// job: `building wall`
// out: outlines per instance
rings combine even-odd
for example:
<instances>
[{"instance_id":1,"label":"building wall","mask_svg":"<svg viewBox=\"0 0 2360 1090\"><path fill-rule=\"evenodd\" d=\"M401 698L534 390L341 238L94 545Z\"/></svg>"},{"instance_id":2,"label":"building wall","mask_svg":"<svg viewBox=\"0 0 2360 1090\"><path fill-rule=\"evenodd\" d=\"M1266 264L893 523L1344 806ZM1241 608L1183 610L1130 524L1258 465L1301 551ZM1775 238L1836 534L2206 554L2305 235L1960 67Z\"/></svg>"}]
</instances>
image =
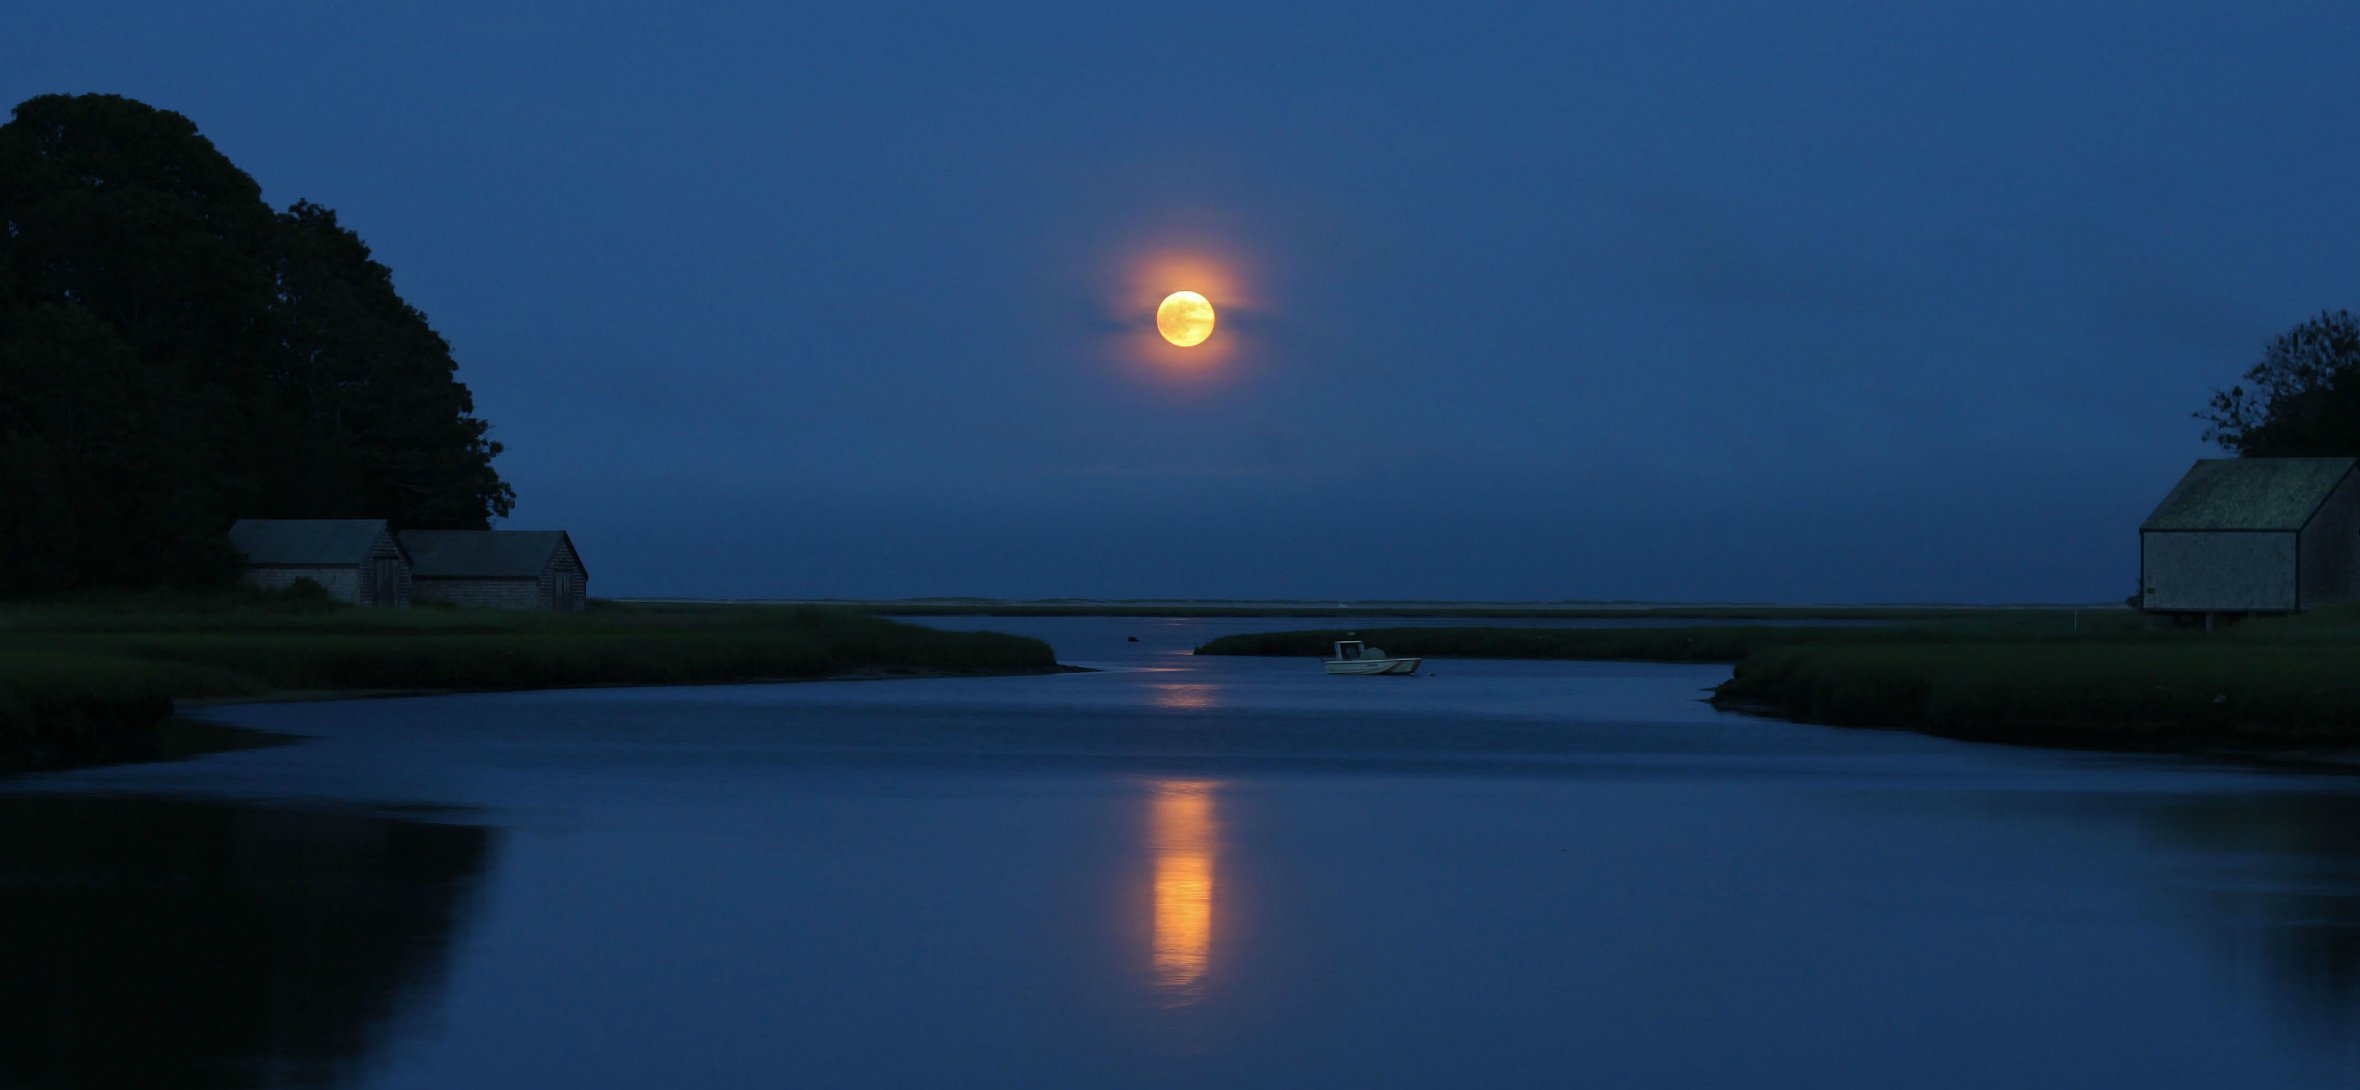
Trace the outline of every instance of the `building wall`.
<instances>
[{"instance_id":1,"label":"building wall","mask_svg":"<svg viewBox=\"0 0 2360 1090\"><path fill-rule=\"evenodd\" d=\"M2196 531L2146 531L2141 534L2144 606L2148 611L2281 612L2296 609L2296 534L2292 532Z\"/></svg>"},{"instance_id":2,"label":"building wall","mask_svg":"<svg viewBox=\"0 0 2360 1090\"><path fill-rule=\"evenodd\" d=\"M2303 608L2360 600L2360 472L2347 476L2329 496L2301 534L2301 591Z\"/></svg>"},{"instance_id":3,"label":"building wall","mask_svg":"<svg viewBox=\"0 0 2360 1090\"><path fill-rule=\"evenodd\" d=\"M445 602L471 608L563 610L580 610L586 601L586 570L570 547L561 543L551 558L549 566L537 576L495 577L414 577L411 592L417 601ZM573 591L569 599L560 603L558 593L559 573L570 574Z\"/></svg>"},{"instance_id":4,"label":"building wall","mask_svg":"<svg viewBox=\"0 0 2360 1090\"><path fill-rule=\"evenodd\" d=\"M382 533L372 548L369 560L354 572L359 589L357 599L359 604L370 606L385 605L404 609L411 604L413 578L406 558L391 533ZM377 603L372 565L381 558L394 560L396 575L396 596L394 601L387 603Z\"/></svg>"},{"instance_id":5,"label":"building wall","mask_svg":"<svg viewBox=\"0 0 2360 1090\"><path fill-rule=\"evenodd\" d=\"M333 599L350 603L358 603L361 591L361 573L358 565L334 566L248 566L241 572L240 583L267 591L282 591L303 578L309 578L320 584Z\"/></svg>"},{"instance_id":6,"label":"building wall","mask_svg":"<svg viewBox=\"0 0 2360 1090\"><path fill-rule=\"evenodd\" d=\"M540 579L541 607L571 611L578 611L585 607L587 597L586 584L586 572L578 557L568 545L561 543L553 556L551 567ZM572 594L570 600L561 603L557 599L557 576L560 571L571 575Z\"/></svg>"},{"instance_id":7,"label":"building wall","mask_svg":"<svg viewBox=\"0 0 2360 1090\"><path fill-rule=\"evenodd\" d=\"M421 602L443 602L471 608L524 609L547 608L545 579L525 578L487 578L477 577L455 578L417 577L412 584L413 600Z\"/></svg>"}]
</instances>

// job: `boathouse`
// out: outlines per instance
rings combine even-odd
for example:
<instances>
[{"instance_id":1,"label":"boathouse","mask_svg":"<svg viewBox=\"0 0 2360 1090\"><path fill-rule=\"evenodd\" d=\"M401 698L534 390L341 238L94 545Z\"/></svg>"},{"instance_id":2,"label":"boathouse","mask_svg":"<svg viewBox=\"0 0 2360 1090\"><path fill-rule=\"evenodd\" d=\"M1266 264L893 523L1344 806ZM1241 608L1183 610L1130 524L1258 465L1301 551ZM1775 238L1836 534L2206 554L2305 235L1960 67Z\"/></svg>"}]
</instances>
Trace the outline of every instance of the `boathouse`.
<instances>
[{"instance_id":1,"label":"boathouse","mask_svg":"<svg viewBox=\"0 0 2360 1090\"><path fill-rule=\"evenodd\" d=\"M467 607L577 611L586 601L586 571L566 531L497 531L404 531L398 537L411 562L417 601L446 602Z\"/></svg>"},{"instance_id":2,"label":"boathouse","mask_svg":"<svg viewBox=\"0 0 2360 1090\"><path fill-rule=\"evenodd\" d=\"M410 604L413 577L406 557L384 519L246 519L234 522L228 534L241 559L240 583L266 590L282 590L305 578L314 581L336 600L365 606L402 607Z\"/></svg>"},{"instance_id":3,"label":"boathouse","mask_svg":"<svg viewBox=\"0 0 2360 1090\"><path fill-rule=\"evenodd\" d=\"M2198 461L2141 526L2141 606L2150 614L2202 617L2208 625L2217 616L2296 612L2322 605L2360 600L2360 474L2355 474L2355 458L2215 458Z\"/></svg>"}]
</instances>

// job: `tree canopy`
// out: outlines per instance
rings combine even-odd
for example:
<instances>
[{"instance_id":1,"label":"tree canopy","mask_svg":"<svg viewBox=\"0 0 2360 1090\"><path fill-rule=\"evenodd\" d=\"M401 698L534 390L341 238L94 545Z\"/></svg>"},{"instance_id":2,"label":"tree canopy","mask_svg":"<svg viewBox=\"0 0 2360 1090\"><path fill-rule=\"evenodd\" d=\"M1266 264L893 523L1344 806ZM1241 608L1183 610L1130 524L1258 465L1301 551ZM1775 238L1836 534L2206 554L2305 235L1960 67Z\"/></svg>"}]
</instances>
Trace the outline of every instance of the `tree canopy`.
<instances>
[{"instance_id":1,"label":"tree canopy","mask_svg":"<svg viewBox=\"0 0 2360 1090\"><path fill-rule=\"evenodd\" d=\"M222 531L236 517L383 517L404 528L479 529L511 509L514 494L490 464L501 451L459 380L449 345L395 292L391 273L329 209L302 200L282 212L184 116L113 95L55 96L26 100L0 128L0 511L0 593L215 582L226 577L232 561Z\"/></svg>"},{"instance_id":2,"label":"tree canopy","mask_svg":"<svg viewBox=\"0 0 2360 1090\"><path fill-rule=\"evenodd\" d=\"M2205 438L2242 457L2360 456L2360 321L2349 312L2341 310L2319 314L2269 343L2260 362L2247 371L2241 384L2214 393L2207 410L2195 415L2208 423Z\"/></svg>"}]
</instances>

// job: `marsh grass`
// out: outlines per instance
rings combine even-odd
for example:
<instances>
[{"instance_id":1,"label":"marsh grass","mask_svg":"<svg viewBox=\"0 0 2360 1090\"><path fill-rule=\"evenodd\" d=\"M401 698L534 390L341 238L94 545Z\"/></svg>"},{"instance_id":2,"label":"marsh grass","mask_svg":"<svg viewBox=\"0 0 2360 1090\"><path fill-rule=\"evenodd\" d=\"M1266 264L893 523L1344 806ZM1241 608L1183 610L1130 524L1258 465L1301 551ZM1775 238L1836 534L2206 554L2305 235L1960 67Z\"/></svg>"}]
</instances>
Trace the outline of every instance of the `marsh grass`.
<instances>
[{"instance_id":1,"label":"marsh grass","mask_svg":"<svg viewBox=\"0 0 2360 1090\"><path fill-rule=\"evenodd\" d=\"M603 607L572 615L437 609L371 611L263 596L223 595L26 604L0 609L0 766L66 763L103 751L169 716L175 699L259 697L273 694L517 689L625 684L689 684L862 675L1038 672L1056 668L1052 651L1042 641L993 633L938 631L833 607Z\"/></svg>"},{"instance_id":2,"label":"marsh grass","mask_svg":"<svg viewBox=\"0 0 2360 1090\"><path fill-rule=\"evenodd\" d=\"M2360 607L2341 607L2288 618L2249 621L2209 633L2192 630L2145 631L2140 617L2125 611L2089 611L2063 625L2054 614L1981 616L1948 622L1836 627L1736 626L1633 628L1399 628L1357 631L1358 636L1398 654L1428 657L1605 659L1734 664L1733 677L1716 690L1715 704L1821 724L1912 729L1953 737L2029 744L2149 750L2342 747L2360 743ZM1198 649L1205 654L1324 655L1343 629L1223 637Z\"/></svg>"},{"instance_id":3,"label":"marsh grass","mask_svg":"<svg viewBox=\"0 0 2360 1090\"><path fill-rule=\"evenodd\" d=\"M2272 641L2174 642L2041 645L1900 644L1769 648L1746 657L1717 692L1715 702L1830 725L1910 728L1947 736L1996 741L2127 749L2343 746L2360 740L2360 646Z\"/></svg>"}]
</instances>

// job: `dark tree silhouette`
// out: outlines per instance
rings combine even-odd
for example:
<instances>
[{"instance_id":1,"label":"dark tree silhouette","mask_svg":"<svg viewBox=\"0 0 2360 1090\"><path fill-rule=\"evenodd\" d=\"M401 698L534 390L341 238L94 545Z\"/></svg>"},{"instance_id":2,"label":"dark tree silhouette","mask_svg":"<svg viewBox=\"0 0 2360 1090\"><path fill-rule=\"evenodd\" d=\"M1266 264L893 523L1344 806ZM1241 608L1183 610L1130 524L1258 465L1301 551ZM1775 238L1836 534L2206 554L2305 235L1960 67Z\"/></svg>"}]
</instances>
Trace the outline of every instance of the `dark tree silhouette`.
<instances>
[{"instance_id":1,"label":"dark tree silhouette","mask_svg":"<svg viewBox=\"0 0 2360 1090\"><path fill-rule=\"evenodd\" d=\"M2195 414L2208 425L2204 438L2242 457L2360 456L2360 322L2349 311L2324 312L2269 343L2261 361L2248 370L2241 384L2214 394L2206 411Z\"/></svg>"},{"instance_id":2,"label":"dark tree silhouette","mask_svg":"<svg viewBox=\"0 0 2360 1090\"><path fill-rule=\"evenodd\" d=\"M0 129L0 512L0 593L205 582L226 578L231 560L221 531L236 516L385 517L406 528L480 528L509 511L514 495L490 464L499 451L456 374L449 346L394 290L391 274L328 209L304 201L274 213L254 181L214 148L187 118L115 95L31 98Z\"/></svg>"},{"instance_id":3,"label":"dark tree silhouette","mask_svg":"<svg viewBox=\"0 0 2360 1090\"><path fill-rule=\"evenodd\" d=\"M278 217L273 238L276 317L284 371L275 377L307 431L305 446L319 453L301 479L288 481L279 503L301 514L337 513L388 518L408 529L480 529L511 510L514 493L489 465L502 448L488 438L488 423L474 417L471 392L457 380L449 345L394 290L390 269L372 260L369 248L325 207L300 201Z\"/></svg>"}]
</instances>

